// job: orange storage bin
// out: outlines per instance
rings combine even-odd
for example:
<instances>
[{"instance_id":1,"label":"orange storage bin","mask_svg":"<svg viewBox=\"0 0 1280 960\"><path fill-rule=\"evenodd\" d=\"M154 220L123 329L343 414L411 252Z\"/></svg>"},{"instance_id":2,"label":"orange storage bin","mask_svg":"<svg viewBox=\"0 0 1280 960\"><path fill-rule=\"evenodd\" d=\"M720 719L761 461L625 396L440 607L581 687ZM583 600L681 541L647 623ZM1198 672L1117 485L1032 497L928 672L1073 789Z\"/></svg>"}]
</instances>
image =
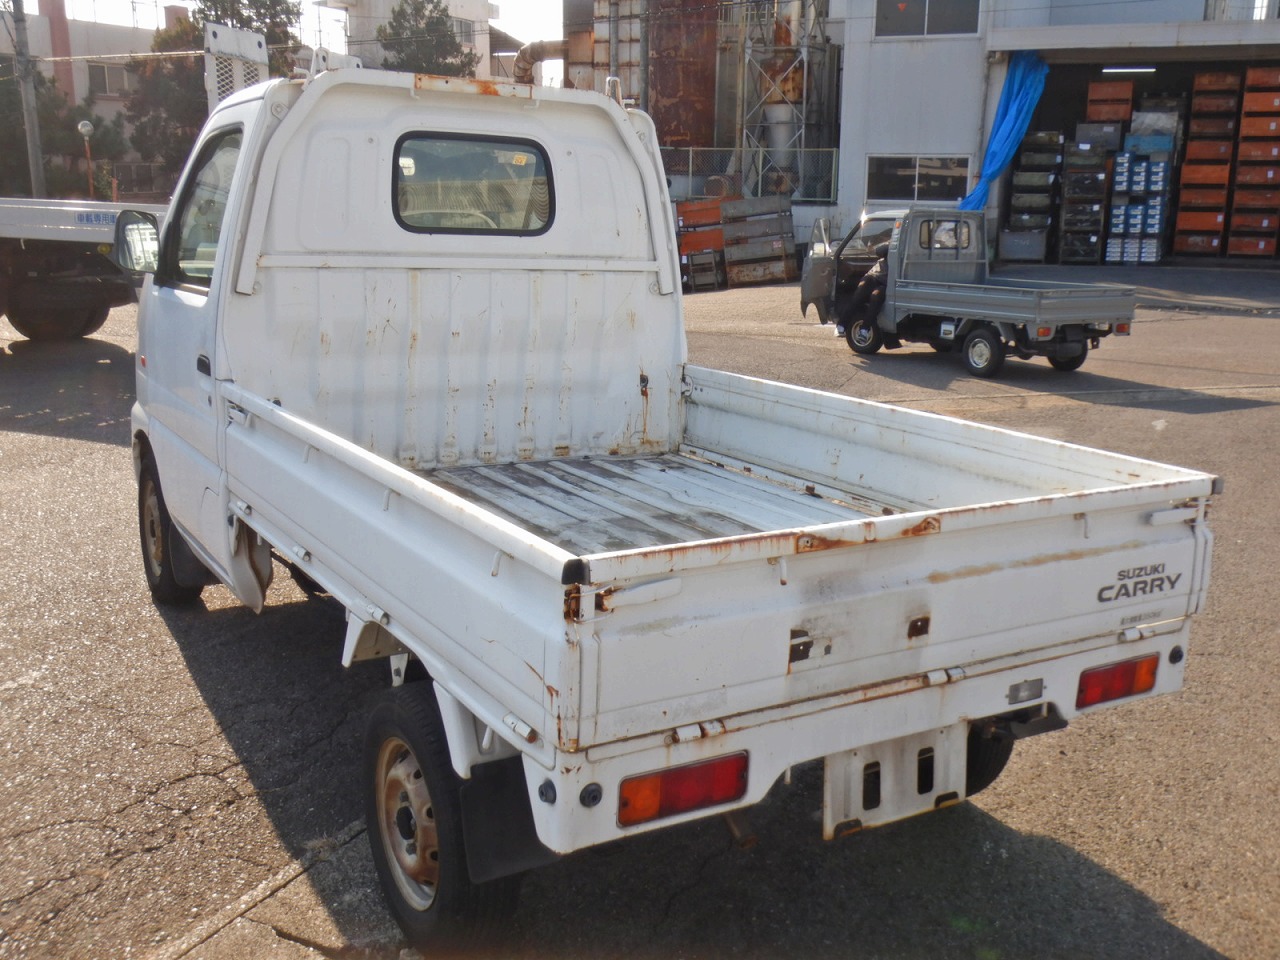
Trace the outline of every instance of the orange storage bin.
<instances>
[{"instance_id":1,"label":"orange storage bin","mask_svg":"<svg viewBox=\"0 0 1280 960\"><path fill-rule=\"evenodd\" d=\"M1203 163L1196 164L1183 164L1180 181L1183 184L1224 185L1230 183L1231 165L1226 163L1211 164Z\"/></svg>"},{"instance_id":2,"label":"orange storage bin","mask_svg":"<svg viewBox=\"0 0 1280 960\"><path fill-rule=\"evenodd\" d=\"M1274 237L1262 238L1249 236L1233 237L1229 238L1227 252L1231 255L1274 256L1276 251L1276 241Z\"/></svg>"},{"instance_id":3,"label":"orange storage bin","mask_svg":"<svg viewBox=\"0 0 1280 960\"><path fill-rule=\"evenodd\" d=\"M1280 189L1258 188L1236 190L1233 206L1237 209L1264 210L1280 210Z\"/></svg>"},{"instance_id":4,"label":"orange storage bin","mask_svg":"<svg viewBox=\"0 0 1280 960\"><path fill-rule=\"evenodd\" d=\"M1266 161L1271 160L1280 161L1280 140L1267 141L1263 140L1244 140L1239 142L1238 159L1242 161Z\"/></svg>"},{"instance_id":5,"label":"orange storage bin","mask_svg":"<svg viewBox=\"0 0 1280 960\"><path fill-rule=\"evenodd\" d=\"M1199 93L1193 96L1191 108L1193 114L1234 114L1238 108L1239 102L1237 94L1227 94L1219 93L1209 94Z\"/></svg>"},{"instance_id":6,"label":"orange storage bin","mask_svg":"<svg viewBox=\"0 0 1280 960\"><path fill-rule=\"evenodd\" d=\"M1237 168L1235 180L1236 185L1253 186L1266 186L1275 185L1280 186L1280 166L1244 164Z\"/></svg>"},{"instance_id":7,"label":"orange storage bin","mask_svg":"<svg viewBox=\"0 0 1280 960\"><path fill-rule=\"evenodd\" d=\"M1248 212L1234 211L1230 220L1230 227L1233 232L1240 231L1245 232L1250 231L1275 233L1280 226L1280 213L1272 212Z\"/></svg>"},{"instance_id":8,"label":"orange storage bin","mask_svg":"<svg viewBox=\"0 0 1280 960\"><path fill-rule=\"evenodd\" d=\"M1176 234L1173 245L1175 252L1198 254L1213 254L1221 251L1222 241L1221 235L1217 234L1208 235L1202 234Z\"/></svg>"},{"instance_id":9,"label":"orange storage bin","mask_svg":"<svg viewBox=\"0 0 1280 960\"><path fill-rule=\"evenodd\" d=\"M1234 91L1240 89L1241 77L1238 73L1218 72L1206 72L1196 74L1193 84L1193 91L1222 91L1227 90Z\"/></svg>"},{"instance_id":10,"label":"orange storage bin","mask_svg":"<svg viewBox=\"0 0 1280 960\"><path fill-rule=\"evenodd\" d=\"M1225 211L1191 211L1183 210L1178 213L1176 224L1176 230L1183 231L1205 233L1221 232L1226 226L1226 216Z\"/></svg>"},{"instance_id":11,"label":"orange storage bin","mask_svg":"<svg viewBox=\"0 0 1280 960\"><path fill-rule=\"evenodd\" d=\"M1245 93L1243 109L1246 114L1257 114L1280 113L1280 91L1266 91Z\"/></svg>"},{"instance_id":12,"label":"orange storage bin","mask_svg":"<svg viewBox=\"0 0 1280 960\"><path fill-rule=\"evenodd\" d=\"M1185 160L1216 161L1229 162L1232 158L1234 147L1234 142L1229 140L1193 140L1187 142Z\"/></svg>"},{"instance_id":13,"label":"orange storage bin","mask_svg":"<svg viewBox=\"0 0 1280 960\"><path fill-rule=\"evenodd\" d=\"M1241 119L1240 132L1241 137L1273 138L1280 135L1280 116L1247 116Z\"/></svg>"},{"instance_id":14,"label":"orange storage bin","mask_svg":"<svg viewBox=\"0 0 1280 960\"><path fill-rule=\"evenodd\" d=\"M1184 188L1180 191L1179 204L1184 207L1206 207L1223 209L1226 207L1228 193L1226 189L1198 188Z\"/></svg>"},{"instance_id":15,"label":"orange storage bin","mask_svg":"<svg viewBox=\"0 0 1280 960\"><path fill-rule=\"evenodd\" d=\"M1191 137L1230 137L1235 135L1237 123L1235 117L1192 117L1187 125Z\"/></svg>"},{"instance_id":16,"label":"orange storage bin","mask_svg":"<svg viewBox=\"0 0 1280 960\"><path fill-rule=\"evenodd\" d=\"M1246 87L1255 88L1280 88L1280 67L1255 67L1247 70L1245 80Z\"/></svg>"}]
</instances>

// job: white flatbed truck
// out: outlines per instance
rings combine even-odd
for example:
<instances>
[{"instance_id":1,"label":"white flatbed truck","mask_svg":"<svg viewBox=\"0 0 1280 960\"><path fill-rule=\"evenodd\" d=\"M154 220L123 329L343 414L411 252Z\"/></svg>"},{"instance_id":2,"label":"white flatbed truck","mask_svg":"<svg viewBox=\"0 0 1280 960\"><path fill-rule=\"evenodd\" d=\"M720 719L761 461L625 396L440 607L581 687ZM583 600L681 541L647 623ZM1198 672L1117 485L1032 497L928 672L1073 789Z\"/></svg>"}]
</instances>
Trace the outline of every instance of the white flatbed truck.
<instances>
[{"instance_id":1,"label":"white flatbed truck","mask_svg":"<svg viewBox=\"0 0 1280 960\"><path fill-rule=\"evenodd\" d=\"M273 81L233 95L211 115L181 181L141 296L133 441L145 575L158 603L191 602L215 578L259 610L274 570L289 568L347 608L343 663L387 657L393 686L370 718L362 777L372 853L389 906L412 942L427 947L465 934L513 906L519 872L562 854L708 815L739 816L799 763L824 761L823 834L829 838L963 801L999 775L1017 738L1056 729L1094 710L1179 690L1186 666L1191 618L1204 604L1211 566L1207 508L1220 483L1208 474L956 420L704 368L687 363L675 234L654 129L647 116L594 93L370 71L333 71L305 81ZM147 218L123 214L120 230L140 230Z\"/></svg>"},{"instance_id":2,"label":"white flatbed truck","mask_svg":"<svg viewBox=\"0 0 1280 960\"><path fill-rule=\"evenodd\" d=\"M135 290L129 278L113 260L117 215L127 206L96 201L0 199L0 315L6 315L17 333L34 340L67 340L88 336L100 329L112 307L134 302ZM166 206L151 205L132 208L146 210L158 219L163 217Z\"/></svg>"}]
</instances>

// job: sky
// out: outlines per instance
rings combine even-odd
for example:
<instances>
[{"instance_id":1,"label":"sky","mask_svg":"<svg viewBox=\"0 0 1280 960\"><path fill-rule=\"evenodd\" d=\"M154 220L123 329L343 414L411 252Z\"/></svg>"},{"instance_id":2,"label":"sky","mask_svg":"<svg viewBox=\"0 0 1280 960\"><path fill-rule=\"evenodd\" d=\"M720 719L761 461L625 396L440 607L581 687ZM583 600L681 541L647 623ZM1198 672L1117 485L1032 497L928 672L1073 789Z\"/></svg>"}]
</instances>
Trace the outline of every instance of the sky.
<instances>
[{"instance_id":1,"label":"sky","mask_svg":"<svg viewBox=\"0 0 1280 960\"><path fill-rule=\"evenodd\" d=\"M523 42L560 38L562 21L562 0L496 0L501 17L492 23L500 29ZM163 20L163 7L169 3L195 4L184 0L65 0L69 18L155 29ZM343 15L337 11L319 8L310 0L302 0L303 16L300 38L304 44L312 46L323 45L338 51L344 50ZM561 72L558 64L544 68L544 75L558 77ZM39 12L39 0L27 0L27 12Z\"/></svg>"}]
</instances>

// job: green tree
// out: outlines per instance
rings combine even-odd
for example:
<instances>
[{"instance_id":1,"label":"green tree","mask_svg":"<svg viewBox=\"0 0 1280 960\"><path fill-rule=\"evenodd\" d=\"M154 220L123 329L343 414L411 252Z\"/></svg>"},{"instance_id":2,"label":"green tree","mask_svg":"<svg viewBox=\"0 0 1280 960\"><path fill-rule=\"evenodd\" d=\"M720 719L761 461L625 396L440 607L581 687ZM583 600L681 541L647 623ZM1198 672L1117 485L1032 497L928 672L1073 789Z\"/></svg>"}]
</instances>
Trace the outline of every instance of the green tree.
<instances>
[{"instance_id":1,"label":"green tree","mask_svg":"<svg viewBox=\"0 0 1280 960\"><path fill-rule=\"evenodd\" d=\"M127 150L123 119L117 115L109 122L94 112L94 98L88 97L79 106L70 104L52 80L37 72L35 79L37 111L41 134L47 189L50 197L81 196L87 194L87 182L81 162L84 155L84 141L76 127L81 120L88 120L95 128L89 146L95 161L122 159ZM0 195L25 196L31 191L26 151L20 148L0 150ZM23 127L21 107L16 83L4 81L13 77L13 57L0 56L0 129L13 131L18 138ZM110 178L106 170L99 168L94 184L99 197L110 197Z\"/></svg>"},{"instance_id":2,"label":"green tree","mask_svg":"<svg viewBox=\"0 0 1280 960\"><path fill-rule=\"evenodd\" d=\"M174 56L135 59L130 66L139 80L126 108L134 129L132 144L143 159L160 163L171 173L179 173L207 116L208 104L204 78L204 57L200 55L186 57ZM204 23L218 23L262 34L268 43L269 70L272 76L289 76L294 62L292 48L298 44L290 26L301 17L301 4L296 0L203 0L193 9L191 18L178 21L173 28L156 30L151 47L153 53L173 53L204 50Z\"/></svg>"},{"instance_id":3,"label":"green tree","mask_svg":"<svg viewBox=\"0 0 1280 960\"><path fill-rule=\"evenodd\" d=\"M393 8L389 23L377 26L376 38L386 51L383 67L390 70L451 76L473 77L480 57L465 50L453 31L452 18L443 0L402 0Z\"/></svg>"},{"instance_id":4,"label":"green tree","mask_svg":"<svg viewBox=\"0 0 1280 960\"><path fill-rule=\"evenodd\" d=\"M127 118L133 127L132 145L144 161L161 163L172 174L180 171L207 116L208 108L204 82L204 59L202 54L186 56L169 56L134 59L129 68L137 76L137 84L127 103ZM203 29L191 20L181 19L172 28L156 30L151 47L153 54L203 50Z\"/></svg>"}]
</instances>

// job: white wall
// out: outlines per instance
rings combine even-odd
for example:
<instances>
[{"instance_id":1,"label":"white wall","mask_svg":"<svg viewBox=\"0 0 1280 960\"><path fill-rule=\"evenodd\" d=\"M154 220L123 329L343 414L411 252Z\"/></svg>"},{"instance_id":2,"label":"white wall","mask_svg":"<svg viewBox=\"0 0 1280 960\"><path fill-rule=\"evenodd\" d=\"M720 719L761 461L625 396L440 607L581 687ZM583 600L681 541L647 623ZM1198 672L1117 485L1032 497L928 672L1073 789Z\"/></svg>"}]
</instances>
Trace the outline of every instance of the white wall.
<instances>
[{"instance_id":1,"label":"white wall","mask_svg":"<svg viewBox=\"0 0 1280 960\"><path fill-rule=\"evenodd\" d=\"M851 0L849 17L841 22L829 22L830 32L844 47L844 65L841 94L842 107L838 206L832 213L834 230L847 229L866 207L891 208L902 203L865 204L867 156L871 154L969 156L970 174L976 174L984 145L987 95L987 56L982 36L907 38L875 38L873 0Z\"/></svg>"}]
</instances>

